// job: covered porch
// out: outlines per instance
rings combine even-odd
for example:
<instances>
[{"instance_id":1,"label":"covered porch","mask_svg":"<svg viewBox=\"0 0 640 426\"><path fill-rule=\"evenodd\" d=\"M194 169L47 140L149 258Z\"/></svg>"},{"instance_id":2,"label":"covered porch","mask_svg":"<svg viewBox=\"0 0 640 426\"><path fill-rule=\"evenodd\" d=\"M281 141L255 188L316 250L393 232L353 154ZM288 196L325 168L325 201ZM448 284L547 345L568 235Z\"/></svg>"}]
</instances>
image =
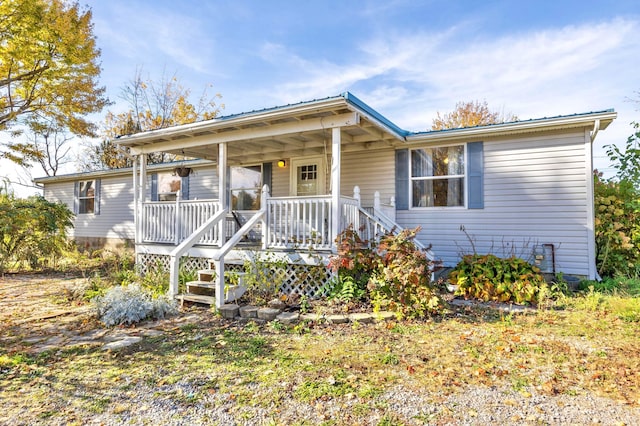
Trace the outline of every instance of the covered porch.
<instances>
[{"instance_id":1,"label":"covered porch","mask_svg":"<svg viewBox=\"0 0 640 426\"><path fill-rule=\"evenodd\" d=\"M250 242L261 250L314 250L329 253L335 250L336 236L350 225L362 231L364 239L373 240L385 230L397 228L392 197L381 197L380 193L366 195L373 203L363 207L359 187L352 188L349 194L341 193L342 154L381 149L391 150L404 139L392 125L368 113L368 107L356 99L339 96L334 98L249 113L137 134L120 138L118 143L128 148L135 159L133 173L136 250L150 244L171 245L170 286L172 295L178 294L178 268L180 260L193 246L207 246L214 250L212 258L216 271L216 305L223 304L225 256L241 244ZM217 176L217 198L181 200L180 191L172 201L152 200L146 158L155 152L168 152L179 156L211 160L215 165ZM260 169L258 189L241 188L241 192L234 192L231 170L235 167ZM250 197L251 210L242 210L239 194Z\"/></svg>"}]
</instances>

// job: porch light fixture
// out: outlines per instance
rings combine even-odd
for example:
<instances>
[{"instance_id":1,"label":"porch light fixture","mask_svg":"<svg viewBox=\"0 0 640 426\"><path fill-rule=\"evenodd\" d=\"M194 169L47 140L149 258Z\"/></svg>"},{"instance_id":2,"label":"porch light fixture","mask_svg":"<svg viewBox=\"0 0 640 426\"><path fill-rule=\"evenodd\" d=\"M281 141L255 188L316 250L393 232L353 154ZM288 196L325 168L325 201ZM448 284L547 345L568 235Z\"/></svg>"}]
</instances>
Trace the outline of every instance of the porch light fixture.
<instances>
[{"instance_id":1,"label":"porch light fixture","mask_svg":"<svg viewBox=\"0 0 640 426\"><path fill-rule=\"evenodd\" d=\"M279 168L285 168L286 166L286 161L283 159L282 159L278 161L277 164Z\"/></svg>"}]
</instances>

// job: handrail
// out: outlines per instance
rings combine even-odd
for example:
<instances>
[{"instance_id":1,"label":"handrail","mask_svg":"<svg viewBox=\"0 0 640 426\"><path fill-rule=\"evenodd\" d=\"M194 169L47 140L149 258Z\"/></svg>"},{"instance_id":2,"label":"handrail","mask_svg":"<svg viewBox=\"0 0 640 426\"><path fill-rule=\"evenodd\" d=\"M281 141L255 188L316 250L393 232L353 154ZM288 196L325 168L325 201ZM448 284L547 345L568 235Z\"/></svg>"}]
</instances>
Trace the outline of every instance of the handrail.
<instances>
[{"instance_id":1,"label":"handrail","mask_svg":"<svg viewBox=\"0 0 640 426\"><path fill-rule=\"evenodd\" d=\"M217 250L213 258L216 261L224 256L234 247L239 243L242 239L256 224L266 213L266 209L264 208L260 210L252 217L230 238L226 242L219 250Z\"/></svg>"},{"instance_id":2,"label":"handrail","mask_svg":"<svg viewBox=\"0 0 640 426\"><path fill-rule=\"evenodd\" d=\"M393 232L396 236L403 227L398 224L383 213L374 209L374 214L369 213L369 212L361 207L360 212L366 217L370 220L376 223L388 232ZM419 241L417 239L413 239L413 243L417 246L416 247L425 252L427 258L431 261L435 260L435 257L433 253L430 249L426 247Z\"/></svg>"},{"instance_id":3,"label":"handrail","mask_svg":"<svg viewBox=\"0 0 640 426\"><path fill-rule=\"evenodd\" d=\"M267 209L267 201L269 197L269 188L266 184L262 186L261 201L261 209L252 217L214 254L213 259L216 271L215 288L215 298L216 308L220 308L224 302L224 257L231 249L237 245L246 234L266 215Z\"/></svg>"},{"instance_id":4,"label":"handrail","mask_svg":"<svg viewBox=\"0 0 640 426\"><path fill-rule=\"evenodd\" d=\"M226 209L222 209L204 223L192 234L175 248L170 252L170 283L169 290L170 296L176 296L178 293L179 271L179 260L203 235L222 220L226 219L227 211Z\"/></svg>"}]
</instances>

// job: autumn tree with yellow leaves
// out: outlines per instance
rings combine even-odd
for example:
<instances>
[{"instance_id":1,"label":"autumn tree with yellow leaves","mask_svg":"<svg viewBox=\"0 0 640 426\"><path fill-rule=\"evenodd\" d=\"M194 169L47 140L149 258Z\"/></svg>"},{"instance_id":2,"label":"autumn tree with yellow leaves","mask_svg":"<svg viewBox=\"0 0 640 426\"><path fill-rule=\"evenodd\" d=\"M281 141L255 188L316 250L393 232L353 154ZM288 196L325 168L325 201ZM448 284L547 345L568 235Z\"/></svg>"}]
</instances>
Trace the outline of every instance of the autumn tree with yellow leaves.
<instances>
[{"instance_id":1,"label":"autumn tree with yellow leaves","mask_svg":"<svg viewBox=\"0 0 640 426\"><path fill-rule=\"evenodd\" d=\"M476 100L467 102L458 102L455 108L452 112L442 115L437 111L437 117L433 119L432 130L438 130L451 129L484 125L496 124L518 120L517 116L510 113L506 114L490 110L486 101L481 102Z\"/></svg>"},{"instance_id":2,"label":"autumn tree with yellow leaves","mask_svg":"<svg viewBox=\"0 0 640 426\"><path fill-rule=\"evenodd\" d=\"M82 165L83 170L109 169L127 167L131 166L132 160L125 150L119 147L113 140L120 136L127 135L210 119L216 117L225 106L216 102L221 98L220 94L210 95L205 88L195 104L190 101L192 91L182 85L175 74L169 78L164 77L157 81L142 77L142 70L138 69L133 79L127 82L123 88L120 96L127 104L128 108L125 112L117 113L108 110L106 115L102 134L103 140L98 146L91 146L86 150ZM160 163L175 160L174 155L163 153L150 154L148 160L150 164Z\"/></svg>"},{"instance_id":3,"label":"autumn tree with yellow leaves","mask_svg":"<svg viewBox=\"0 0 640 426\"><path fill-rule=\"evenodd\" d=\"M97 127L86 118L88 114L98 112L108 104L104 87L99 86L98 79L101 70L98 62L100 54L93 32L92 15L90 10L81 8L78 3L60 0L1 0L0 5L0 131L9 131L10 139L15 139L26 128L34 127L39 128L44 123L50 123L54 128L67 130L73 134L83 136L95 136ZM22 164L30 148L28 144L17 145L11 140L0 142L5 149L0 150L0 158L6 158Z\"/></svg>"}]
</instances>

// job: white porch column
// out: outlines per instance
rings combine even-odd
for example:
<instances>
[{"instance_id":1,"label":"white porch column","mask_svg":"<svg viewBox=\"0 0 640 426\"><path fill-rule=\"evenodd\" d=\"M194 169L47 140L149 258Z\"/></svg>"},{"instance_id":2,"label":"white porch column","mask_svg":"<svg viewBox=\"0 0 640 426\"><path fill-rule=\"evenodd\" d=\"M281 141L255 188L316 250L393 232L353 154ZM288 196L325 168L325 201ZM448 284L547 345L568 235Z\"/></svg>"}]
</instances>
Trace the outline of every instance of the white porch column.
<instances>
[{"instance_id":1,"label":"white porch column","mask_svg":"<svg viewBox=\"0 0 640 426\"><path fill-rule=\"evenodd\" d=\"M138 188L139 192L138 199L139 216L138 217L139 221L139 225L137 229L139 232L139 242L142 243L143 241L143 230L146 224L147 219L145 216L144 204L146 200L147 188L147 154L138 155L140 163L139 183Z\"/></svg>"},{"instance_id":2,"label":"white porch column","mask_svg":"<svg viewBox=\"0 0 640 426\"><path fill-rule=\"evenodd\" d=\"M268 224L270 220L268 214L269 216L268 200L270 197L270 190L268 185L264 184L262 188L261 197L261 209L266 212L261 222L262 236L262 249L265 250L267 249L270 237Z\"/></svg>"},{"instance_id":3,"label":"white porch column","mask_svg":"<svg viewBox=\"0 0 640 426\"><path fill-rule=\"evenodd\" d=\"M227 146L225 142L218 145L219 150L218 157L218 161L219 201L222 209L227 208L227 200L228 196L227 191ZM221 248L226 240L226 220L222 219L219 225L219 242Z\"/></svg>"},{"instance_id":4,"label":"white porch column","mask_svg":"<svg viewBox=\"0 0 640 426\"><path fill-rule=\"evenodd\" d=\"M340 217L340 173L341 151L341 130L338 126L332 129L332 145L331 176L331 229L331 237L332 247L335 247L335 240L340 231L341 222Z\"/></svg>"},{"instance_id":5,"label":"white porch column","mask_svg":"<svg viewBox=\"0 0 640 426\"><path fill-rule=\"evenodd\" d=\"M138 204L139 195L138 192L138 164L140 156L136 156L133 160L133 196L134 218L134 241L136 245L140 242L140 222L139 215L140 207Z\"/></svg>"}]
</instances>

